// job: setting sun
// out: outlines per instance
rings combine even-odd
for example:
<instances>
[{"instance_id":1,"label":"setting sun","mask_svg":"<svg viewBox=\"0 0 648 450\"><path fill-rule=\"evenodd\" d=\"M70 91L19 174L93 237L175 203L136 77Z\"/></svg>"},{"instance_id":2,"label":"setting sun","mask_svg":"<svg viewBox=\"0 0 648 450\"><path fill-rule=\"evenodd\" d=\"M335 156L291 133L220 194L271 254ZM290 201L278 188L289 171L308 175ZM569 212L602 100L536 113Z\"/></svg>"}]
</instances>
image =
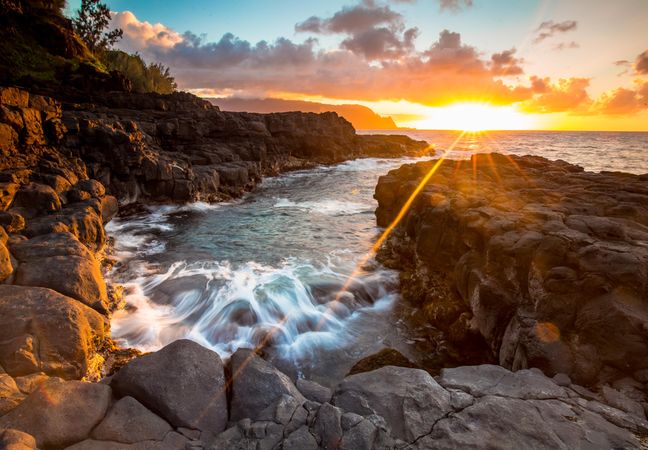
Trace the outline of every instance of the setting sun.
<instances>
[{"instance_id":1,"label":"setting sun","mask_svg":"<svg viewBox=\"0 0 648 450\"><path fill-rule=\"evenodd\" d=\"M456 103L445 107L431 108L428 116L423 119L410 122L404 125L419 129L439 129L472 131L497 130L520 130L533 128L533 121L531 117L522 113L513 107L494 106L486 103Z\"/></svg>"}]
</instances>

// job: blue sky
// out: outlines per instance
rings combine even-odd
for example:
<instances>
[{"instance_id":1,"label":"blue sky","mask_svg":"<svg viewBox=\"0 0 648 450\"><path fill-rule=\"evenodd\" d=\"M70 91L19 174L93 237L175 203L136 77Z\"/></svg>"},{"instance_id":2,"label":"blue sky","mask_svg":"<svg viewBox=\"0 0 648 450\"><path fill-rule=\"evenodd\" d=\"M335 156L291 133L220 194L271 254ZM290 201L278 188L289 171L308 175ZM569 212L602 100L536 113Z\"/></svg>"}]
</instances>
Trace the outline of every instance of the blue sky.
<instances>
[{"instance_id":1,"label":"blue sky","mask_svg":"<svg viewBox=\"0 0 648 450\"><path fill-rule=\"evenodd\" d=\"M449 102L443 94L445 83L457 91L457 100L473 99L481 89L500 103L526 101L526 107L545 113L560 110L564 113L590 115L593 107L613 112L636 112L648 100L642 97L644 75L636 70L639 58L648 47L648 0L375 0L336 0L316 1L294 0L189 0L182 2L164 2L148 0L106 0L110 9L119 15L117 24L128 31L118 47L128 51L138 51L146 60L157 60L171 67L182 88L219 95L270 95L335 98L372 102L384 100L394 103L400 101L436 106ZM374 23L368 28L336 30L331 24L337 14L359 9L364 14L385 10L393 18ZM495 74L494 57L508 51L514 73L503 78ZM322 26L318 31L296 32L294 26L315 15ZM367 54L369 35L384 40L382 52ZM198 43L187 40L182 34L187 31L204 38ZM455 2L462 7L455 10L439 7L444 2ZM160 31L173 39L164 43L154 38ZM68 1L69 14L79 6L81 0ZM408 40L404 31L416 27L415 39ZM442 44L440 34L445 30L452 32ZM342 87L355 83L357 94ZM542 32L549 32L549 38L537 39ZM260 41L268 42L268 46L255 46ZM341 92L335 92L335 83L339 84Z\"/></svg>"}]
</instances>

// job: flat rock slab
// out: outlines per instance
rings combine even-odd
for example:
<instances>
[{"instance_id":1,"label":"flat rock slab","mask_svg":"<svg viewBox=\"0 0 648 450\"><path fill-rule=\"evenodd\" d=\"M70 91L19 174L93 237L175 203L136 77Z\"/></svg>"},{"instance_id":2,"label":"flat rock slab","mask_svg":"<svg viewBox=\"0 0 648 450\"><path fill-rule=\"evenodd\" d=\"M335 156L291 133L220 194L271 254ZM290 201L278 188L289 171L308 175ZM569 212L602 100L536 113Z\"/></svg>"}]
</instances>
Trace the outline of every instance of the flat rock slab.
<instances>
[{"instance_id":1,"label":"flat rock slab","mask_svg":"<svg viewBox=\"0 0 648 450\"><path fill-rule=\"evenodd\" d=\"M333 398L332 403L345 411L365 416L376 414L383 417L389 426L394 437L409 442L429 432L431 425L452 410L449 393L435 381L430 374L422 370L392 366L387 366L376 370L350 376L344 379L336 389Z\"/></svg>"},{"instance_id":2,"label":"flat rock slab","mask_svg":"<svg viewBox=\"0 0 648 450\"><path fill-rule=\"evenodd\" d=\"M225 429L228 417L223 363L217 354L192 341L179 339L156 352L136 358L123 367L111 380L111 386L119 396L131 396L175 427L185 427L218 433Z\"/></svg>"}]
</instances>

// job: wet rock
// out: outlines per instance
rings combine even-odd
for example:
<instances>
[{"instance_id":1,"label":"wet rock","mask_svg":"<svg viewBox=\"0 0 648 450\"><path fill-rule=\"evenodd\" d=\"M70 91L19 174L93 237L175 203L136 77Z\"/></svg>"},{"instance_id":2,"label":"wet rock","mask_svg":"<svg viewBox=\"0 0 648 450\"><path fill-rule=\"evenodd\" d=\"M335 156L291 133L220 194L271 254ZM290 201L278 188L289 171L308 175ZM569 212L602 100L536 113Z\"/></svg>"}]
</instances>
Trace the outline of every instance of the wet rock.
<instances>
[{"instance_id":1,"label":"wet rock","mask_svg":"<svg viewBox=\"0 0 648 450\"><path fill-rule=\"evenodd\" d=\"M252 350L240 349L231 357L232 380L231 420L236 421L245 418L257 419L259 413L272 404L283 395L288 395L298 400L302 403L306 400L286 375L282 373L269 363L258 356Z\"/></svg>"},{"instance_id":2,"label":"wet rock","mask_svg":"<svg viewBox=\"0 0 648 450\"><path fill-rule=\"evenodd\" d=\"M387 366L380 369L350 376L344 379L336 389L331 403L345 411L365 416L375 414L383 417L390 428L394 437L410 442L427 433L431 424L451 411L450 394L442 387L425 371L418 369L411 369L392 366Z\"/></svg>"},{"instance_id":3,"label":"wet rock","mask_svg":"<svg viewBox=\"0 0 648 450\"><path fill-rule=\"evenodd\" d=\"M0 418L0 428L13 428L32 435L35 439L39 448L58 448L78 442L88 437L91 431L99 422L105 414L111 400L111 391L108 385L75 381L65 381L58 379L50 379L38 388L23 402L7 414Z\"/></svg>"},{"instance_id":4,"label":"wet rock","mask_svg":"<svg viewBox=\"0 0 648 450\"><path fill-rule=\"evenodd\" d=\"M111 381L111 386L119 396L131 396L176 427L181 426L206 431L219 432L224 430L227 420L224 371L222 362L217 354L189 340L178 340L156 352L142 356L131 361L120 369Z\"/></svg>"},{"instance_id":5,"label":"wet rock","mask_svg":"<svg viewBox=\"0 0 648 450\"><path fill-rule=\"evenodd\" d=\"M93 365L97 350L103 343L106 325L102 316L95 311L75 300L45 288L0 285L0 362L6 371L13 376L26 375L37 371L66 378L82 378Z\"/></svg>"},{"instance_id":6,"label":"wet rock","mask_svg":"<svg viewBox=\"0 0 648 450\"><path fill-rule=\"evenodd\" d=\"M154 440L161 441L167 433L172 430L171 426L165 421L153 413L132 397L127 396L122 398L113 405L103 420L94 429L91 435L93 439L103 441L111 441L129 444L147 440Z\"/></svg>"}]
</instances>

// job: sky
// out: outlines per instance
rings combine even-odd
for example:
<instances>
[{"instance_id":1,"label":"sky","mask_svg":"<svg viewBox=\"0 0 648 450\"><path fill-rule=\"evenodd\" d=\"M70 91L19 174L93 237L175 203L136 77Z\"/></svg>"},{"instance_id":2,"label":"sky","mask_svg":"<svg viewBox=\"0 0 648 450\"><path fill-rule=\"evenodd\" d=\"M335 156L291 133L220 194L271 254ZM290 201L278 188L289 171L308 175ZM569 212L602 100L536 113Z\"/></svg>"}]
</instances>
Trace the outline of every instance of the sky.
<instances>
[{"instance_id":1,"label":"sky","mask_svg":"<svg viewBox=\"0 0 648 450\"><path fill-rule=\"evenodd\" d=\"M107 0L113 15L111 26L122 28L125 36L115 47L130 52L138 52L146 61L168 65L180 88L204 96L273 97L337 103L361 103L384 115L391 115L399 125L435 129L447 128L552 129L648 131L648 0L388 0L272 0L187 0L183 2L165 2L146 0ZM78 7L80 0L68 1L69 14Z\"/></svg>"}]
</instances>

